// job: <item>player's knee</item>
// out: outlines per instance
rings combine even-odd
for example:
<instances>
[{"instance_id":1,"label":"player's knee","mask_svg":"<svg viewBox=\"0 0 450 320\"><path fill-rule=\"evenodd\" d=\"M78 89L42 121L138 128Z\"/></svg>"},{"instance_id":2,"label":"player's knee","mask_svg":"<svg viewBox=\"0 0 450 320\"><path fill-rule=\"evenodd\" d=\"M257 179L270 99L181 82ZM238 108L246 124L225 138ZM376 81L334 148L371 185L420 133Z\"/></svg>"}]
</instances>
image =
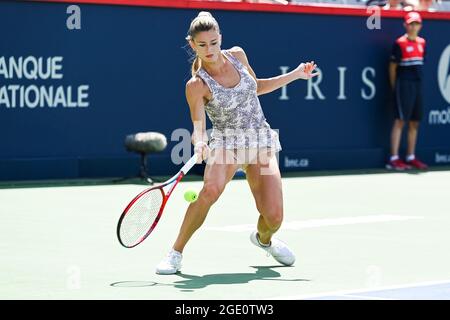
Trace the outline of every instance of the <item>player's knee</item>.
<instances>
[{"instance_id":1,"label":"player's knee","mask_svg":"<svg viewBox=\"0 0 450 320\"><path fill-rule=\"evenodd\" d=\"M212 204L216 202L222 193L224 188L221 186L215 183L208 183L206 184L205 184L201 192L201 197L209 203Z\"/></svg>"}]
</instances>

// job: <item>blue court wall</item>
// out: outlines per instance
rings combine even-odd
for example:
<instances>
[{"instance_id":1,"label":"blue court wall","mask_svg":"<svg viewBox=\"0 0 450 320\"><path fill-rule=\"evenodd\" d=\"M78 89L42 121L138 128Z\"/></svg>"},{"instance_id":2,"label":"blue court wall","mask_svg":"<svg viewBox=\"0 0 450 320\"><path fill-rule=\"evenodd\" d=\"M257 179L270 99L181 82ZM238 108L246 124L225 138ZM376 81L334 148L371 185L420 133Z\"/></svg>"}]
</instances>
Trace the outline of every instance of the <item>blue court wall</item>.
<instances>
[{"instance_id":1,"label":"blue court wall","mask_svg":"<svg viewBox=\"0 0 450 320\"><path fill-rule=\"evenodd\" d=\"M177 128L192 129L189 111L184 95L185 83L190 77L190 66L185 37L190 22L201 8L173 8L87 4L79 4L81 29L68 29L67 21L74 11L67 12L70 3L27 2L1 1L0 6L0 180L16 180L129 176L138 173L138 156L125 151L124 140L127 134L145 131L159 131L168 137L166 151L150 156L150 175L173 174L181 167L171 161L171 151L180 141L171 141L172 132ZM389 152L389 133L393 118L388 105L389 92L387 66L392 42L404 32L401 17L382 17L380 29L367 29L367 16L285 12L213 9L209 9L220 23L223 39L222 49L240 45L246 52L251 65L259 78L271 77L293 69L301 62L315 60L323 74L312 83L302 80L291 83L285 88L259 97L269 124L279 132L283 149L278 156L282 172L291 171L378 168L383 167ZM424 86L424 113L416 153L432 166L449 165L450 159L450 19L425 19L422 35L428 42ZM52 66L48 74L47 62ZM403 138L402 153L406 145Z\"/></svg>"}]
</instances>

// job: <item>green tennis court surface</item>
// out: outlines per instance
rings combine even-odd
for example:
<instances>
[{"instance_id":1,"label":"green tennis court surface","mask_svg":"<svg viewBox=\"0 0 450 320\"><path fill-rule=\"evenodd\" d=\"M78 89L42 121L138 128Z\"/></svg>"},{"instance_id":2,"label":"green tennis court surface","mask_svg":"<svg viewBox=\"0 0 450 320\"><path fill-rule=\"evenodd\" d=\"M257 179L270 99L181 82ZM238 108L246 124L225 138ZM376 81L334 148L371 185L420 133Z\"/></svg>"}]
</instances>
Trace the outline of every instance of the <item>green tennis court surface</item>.
<instances>
[{"instance_id":1,"label":"green tennis court surface","mask_svg":"<svg viewBox=\"0 0 450 320\"><path fill-rule=\"evenodd\" d=\"M233 180L213 208L201 230L195 234L184 253L182 273L164 276L154 274L154 268L171 246L176 236L187 205L182 194L188 189L200 190L202 181L183 181L175 190L155 231L144 243L133 249L120 247L116 237L116 224L122 210L133 196L146 186L127 184L4 188L0 189L1 222L0 227L0 299L415 299L450 299L450 171L433 171L421 174L389 173L349 175L292 177L283 179L285 221L277 236L289 244L298 257L294 267L283 267L249 242L249 234L254 227L258 216L251 193L244 179Z\"/></svg>"}]
</instances>

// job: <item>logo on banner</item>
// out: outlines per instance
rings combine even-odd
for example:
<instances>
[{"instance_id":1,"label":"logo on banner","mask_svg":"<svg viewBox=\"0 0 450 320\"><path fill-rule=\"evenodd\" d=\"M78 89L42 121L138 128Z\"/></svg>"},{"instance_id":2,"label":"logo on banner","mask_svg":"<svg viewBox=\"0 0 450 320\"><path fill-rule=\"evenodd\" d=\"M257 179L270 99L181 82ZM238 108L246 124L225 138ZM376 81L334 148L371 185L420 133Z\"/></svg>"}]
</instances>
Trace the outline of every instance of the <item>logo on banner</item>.
<instances>
[{"instance_id":1,"label":"logo on banner","mask_svg":"<svg viewBox=\"0 0 450 320\"><path fill-rule=\"evenodd\" d=\"M284 158L284 164L285 168L306 168L310 166L310 160L306 158L301 159L293 158L288 158L286 155Z\"/></svg>"},{"instance_id":2,"label":"logo on banner","mask_svg":"<svg viewBox=\"0 0 450 320\"><path fill-rule=\"evenodd\" d=\"M55 108L59 107L68 108L85 108L89 106L89 85L85 84L76 84L67 83L67 75L64 79L63 66L63 56L38 57L34 56L21 57L9 56L11 57L0 56L0 108L15 109Z\"/></svg>"},{"instance_id":3,"label":"logo on banner","mask_svg":"<svg viewBox=\"0 0 450 320\"><path fill-rule=\"evenodd\" d=\"M441 154L437 152L435 154L435 163L450 163L450 154Z\"/></svg>"},{"instance_id":4,"label":"logo on banner","mask_svg":"<svg viewBox=\"0 0 450 320\"><path fill-rule=\"evenodd\" d=\"M441 55L440 60L438 66L438 82L440 91L445 100L450 104L450 49L450 45L448 45L445 49Z\"/></svg>"}]
</instances>

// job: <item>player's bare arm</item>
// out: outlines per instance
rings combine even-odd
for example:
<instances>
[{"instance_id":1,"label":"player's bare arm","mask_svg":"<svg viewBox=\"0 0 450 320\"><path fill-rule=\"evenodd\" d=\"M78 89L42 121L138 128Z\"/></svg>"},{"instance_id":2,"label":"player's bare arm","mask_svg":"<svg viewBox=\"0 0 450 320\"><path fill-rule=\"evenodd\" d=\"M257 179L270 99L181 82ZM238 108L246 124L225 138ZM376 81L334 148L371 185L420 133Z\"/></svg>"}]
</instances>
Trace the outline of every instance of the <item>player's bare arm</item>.
<instances>
[{"instance_id":1,"label":"player's bare arm","mask_svg":"<svg viewBox=\"0 0 450 320\"><path fill-rule=\"evenodd\" d=\"M191 119L193 124L192 142L194 145L194 152L197 153L202 154L204 160L207 156L208 149L207 145L208 139L206 131L206 115L204 106L205 98L208 92L208 88L201 79L197 77L193 77L187 82L185 90L186 97L190 110Z\"/></svg>"},{"instance_id":2,"label":"player's bare arm","mask_svg":"<svg viewBox=\"0 0 450 320\"><path fill-rule=\"evenodd\" d=\"M313 73L317 66L313 61L305 63L302 63L296 68L290 72L275 77L263 79L258 79L255 73L251 67L248 60L244 50L240 47L235 46L229 50L234 56L240 60L257 82L257 94L260 95L272 92L296 80L300 79L304 79L306 80L316 76L320 73L318 72Z\"/></svg>"}]
</instances>

